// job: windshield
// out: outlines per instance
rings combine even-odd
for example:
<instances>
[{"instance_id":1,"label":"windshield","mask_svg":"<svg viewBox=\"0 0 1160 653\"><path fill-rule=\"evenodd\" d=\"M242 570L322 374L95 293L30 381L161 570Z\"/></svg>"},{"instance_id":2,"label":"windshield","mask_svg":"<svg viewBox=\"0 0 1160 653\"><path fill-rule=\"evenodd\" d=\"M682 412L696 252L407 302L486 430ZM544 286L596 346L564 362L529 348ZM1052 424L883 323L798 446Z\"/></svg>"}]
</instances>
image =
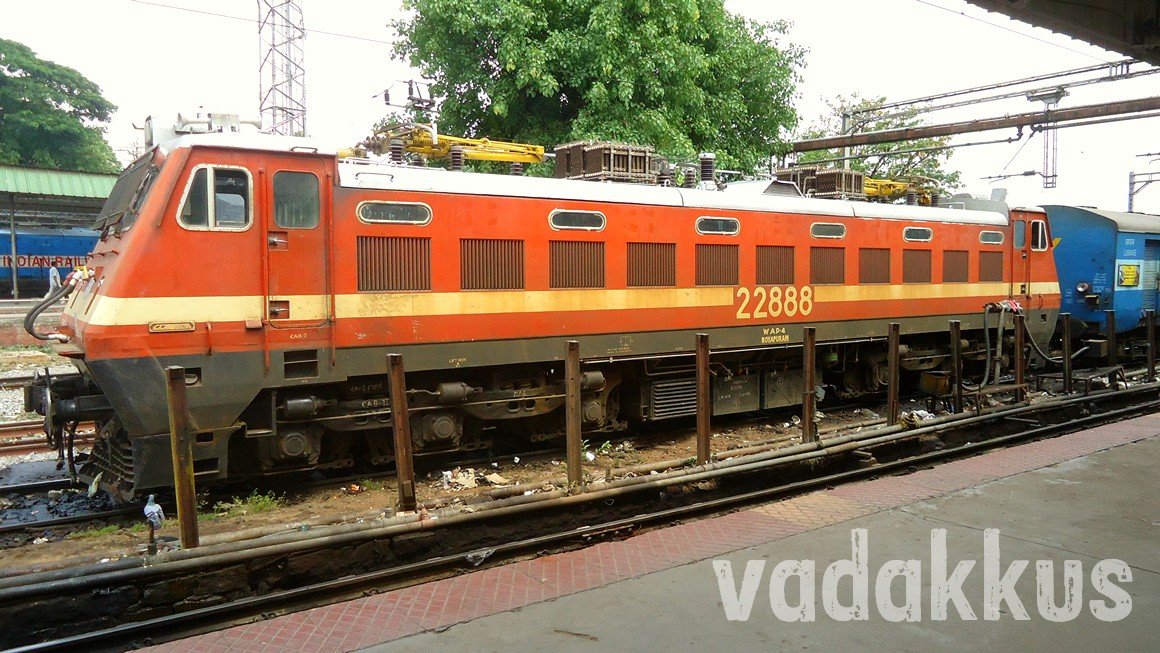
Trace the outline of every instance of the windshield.
<instances>
[{"instance_id":1,"label":"windshield","mask_svg":"<svg viewBox=\"0 0 1160 653\"><path fill-rule=\"evenodd\" d=\"M106 237L110 228L114 228L116 235L132 225L155 177L158 170L152 163L154 155L150 152L136 161L120 175L104 205L93 228L101 232L102 238Z\"/></svg>"}]
</instances>

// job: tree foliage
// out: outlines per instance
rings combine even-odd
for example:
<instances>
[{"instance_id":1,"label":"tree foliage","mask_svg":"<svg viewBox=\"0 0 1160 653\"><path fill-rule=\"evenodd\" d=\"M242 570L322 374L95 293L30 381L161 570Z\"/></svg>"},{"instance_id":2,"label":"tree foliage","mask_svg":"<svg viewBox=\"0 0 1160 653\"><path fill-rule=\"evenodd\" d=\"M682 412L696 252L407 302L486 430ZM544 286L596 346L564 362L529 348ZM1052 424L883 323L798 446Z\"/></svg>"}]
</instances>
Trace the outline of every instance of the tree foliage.
<instances>
[{"instance_id":1,"label":"tree foliage","mask_svg":"<svg viewBox=\"0 0 1160 653\"><path fill-rule=\"evenodd\" d=\"M699 151L716 151L720 165L750 170L766 161L772 147L797 123L792 104L802 49L782 42L786 23L758 23L728 13L720 0L403 0L410 17L393 23L399 37L395 52L432 81L431 94L442 99L439 118L441 132L551 145L577 140L604 139L651 145L672 158L691 159Z\"/></svg>"},{"instance_id":2,"label":"tree foliage","mask_svg":"<svg viewBox=\"0 0 1160 653\"><path fill-rule=\"evenodd\" d=\"M102 123L107 123L116 107L103 97L98 86L73 69L38 58L32 50L17 42L0 39L0 163L92 172L115 172L120 169L111 147L104 141Z\"/></svg>"},{"instance_id":3,"label":"tree foliage","mask_svg":"<svg viewBox=\"0 0 1160 653\"><path fill-rule=\"evenodd\" d=\"M954 149L931 149L947 147L951 137L940 137L892 143L852 147L849 154L860 157L851 160L851 168L864 172L868 177L905 181L920 181L933 190L948 191L960 186L960 173L948 167ZM921 106L889 110L880 109L887 102L884 97L868 98L853 96L839 96L829 103L831 113L808 126L801 139L811 139L842 133L841 114L849 112L847 132L864 132L913 127L923 125L919 116ZM838 149L803 153L798 160L800 164L842 157L842 151ZM842 166L841 161L830 165Z\"/></svg>"}]
</instances>

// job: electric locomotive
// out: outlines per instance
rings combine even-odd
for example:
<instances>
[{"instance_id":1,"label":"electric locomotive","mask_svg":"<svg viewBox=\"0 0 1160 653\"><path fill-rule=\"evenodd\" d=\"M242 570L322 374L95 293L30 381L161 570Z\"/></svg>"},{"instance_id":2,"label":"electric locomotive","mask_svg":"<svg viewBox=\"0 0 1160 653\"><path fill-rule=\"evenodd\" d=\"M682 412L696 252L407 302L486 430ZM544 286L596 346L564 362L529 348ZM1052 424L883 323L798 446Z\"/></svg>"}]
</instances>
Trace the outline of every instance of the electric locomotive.
<instances>
[{"instance_id":1,"label":"electric locomotive","mask_svg":"<svg viewBox=\"0 0 1160 653\"><path fill-rule=\"evenodd\" d=\"M407 373L408 408L415 454L486 447L498 439L551 440L564 434L564 356L567 340L579 340L583 366L582 417L586 437L602 437L629 424L692 415L697 402L692 352L697 332L708 333L713 350L713 414L767 410L799 404L804 390L800 347L804 325L817 327L818 366L826 383L848 394L878 391L886 380L885 335L890 321L902 322L905 371L933 370L947 364L947 320L960 320L969 351L980 352L986 305L1015 299L1025 312L1031 336L1044 343L1053 331L1060 300L1045 213L1035 208L995 212L790 197L762 182L720 191L467 173L338 156L304 139L244 133L219 115L212 133L176 133L125 170L96 224L101 236L70 297L54 338L56 350L76 362L78 373L40 379L27 393L27 408L41 412L57 439L79 420L95 419L100 433L78 476L122 496L171 483L165 367L185 368L189 422L196 435L194 471L200 483L393 461L387 354L403 354ZM1013 228L1032 235L1016 246Z\"/></svg>"}]
</instances>

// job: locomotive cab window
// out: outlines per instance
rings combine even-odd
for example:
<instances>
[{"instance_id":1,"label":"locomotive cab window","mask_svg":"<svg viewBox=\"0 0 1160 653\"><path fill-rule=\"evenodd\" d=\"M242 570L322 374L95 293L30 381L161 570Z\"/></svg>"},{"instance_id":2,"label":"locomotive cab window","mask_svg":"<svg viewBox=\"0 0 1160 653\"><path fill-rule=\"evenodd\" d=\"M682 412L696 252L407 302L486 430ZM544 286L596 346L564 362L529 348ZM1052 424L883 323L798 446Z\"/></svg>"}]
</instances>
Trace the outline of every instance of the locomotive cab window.
<instances>
[{"instance_id":1,"label":"locomotive cab window","mask_svg":"<svg viewBox=\"0 0 1160 653\"><path fill-rule=\"evenodd\" d=\"M425 204L417 203L366 201L358 205L356 212L360 221L367 223L381 223L425 225L431 222L432 216L432 209Z\"/></svg>"},{"instance_id":2,"label":"locomotive cab window","mask_svg":"<svg viewBox=\"0 0 1160 653\"><path fill-rule=\"evenodd\" d=\"M846 226L842 224L832 223L813 223L810 228L811 236L815 238L823 238L840 239L845 237L846 233Z\"/></svg>"},{"instance_id":3,"label":"locomotive cab window","mask_svg":"<svg viewBox=\"0 0 1160 653\"><path fill-rule=\"evenodd\" d=\"M217 230L243 230L249 227L251 220L251 185L249 173L245 169L205 166L197 169L191 178L179 215L179 222L187 228Z\"/></svg>"},{"instance_id":4,"label":"locomotive cab window","mask_svg":"<svg viewBox=\"0 0 1160 653\"><path fill-rule=\"evenodd\" d=\"M703 235L709 234L732 235L737 235L740 230L740 225L739 220L733 218L715 217L699 217L696 222L696 232Z\"/></svg>"},{"instance_id":5,"label":"locomotive cab window","mask_svg":"<svg viewBox=\"0 0 1160 653\"><path fill-rule=\"evenodd\" d=\"M1024 249L1026 242L1026 223L1023 221L1016 221L1013 226L1014 228L1014 235L1013 237L1015 249Z\"/></svg>"},{"instance_id":6,"label":"locomotive cab window","mask_svg":"<svg viewBox=\"0 0 1160 653\"><path fill-rule=\"evenodd\" d=\"M1004 233L997 231L981 231L979 237L979 241L981 244L1000 245L1004 242Z\"/></svg>"},{"instance_id":7,"label":"locomotive cab window","mask_svg":"<svg viewBox=\"0 0 1160 653\"><path fill-rule=\"evenodd\" d=\"M582 211L556 210L551 213L549 217L550 226L556 230L576 230L599 231L605 229L606 219L602 213L593 211Z\"/></svg>"},{"instance_id":8,"label":"locomotive cab window","mask_svg":"<svg viewBox=\"0 0 1160 653\"><path fill-rule=\"evenodd\" d=\"M277 227L306 229L316 227L319 222L319 186L318 179L313 173L283 171L275 172L273 180L274 220Z\"/></svg>"},{"instance_id":9,"label":"locomotive cab window","mask_svg":"<svg viewBox=\"0 0 1160 653\"><path fill-rule=\"evenodd\" d=\"M1031 224L1031 247L1032 251L1046 251L1048 248L1048 237L1046 223L1041 220L1034 220Z\"/></svg>"}]
</instances>

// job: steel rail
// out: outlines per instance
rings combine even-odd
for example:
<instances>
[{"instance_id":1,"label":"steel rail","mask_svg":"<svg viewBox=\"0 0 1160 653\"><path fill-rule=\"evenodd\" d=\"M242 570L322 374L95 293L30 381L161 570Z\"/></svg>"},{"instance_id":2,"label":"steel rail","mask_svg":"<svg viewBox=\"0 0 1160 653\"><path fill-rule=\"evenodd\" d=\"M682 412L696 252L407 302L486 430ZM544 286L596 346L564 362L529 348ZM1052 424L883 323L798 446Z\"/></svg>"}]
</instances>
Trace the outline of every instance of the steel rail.
<instances>
[{"instance_id":1,"label":"steel rail","mask_svg":"<svg viewBox=\"0 0 1160 653\"><path fill-rule=\"evenodd\" d=\"M13 376L0 378L0 389L14 389L26 387L32 383L33 379L33 375L20 375L18 376Z\"/></svg>"},{"instance_id":2,"label":"steel rail","mask_svg":"<svg viewBox=\"0 0 1160 653\"><path fill-rule=\"evenodd\" d=\"M41 492L56 489L62 489L78 485L70 479L66 478L37 481L26 483L0 486L0 495L5 495L14 493L19 494Z\"/></svg>"},{"instance_id":3,"label":"steel rail","mask_svg":"<svg viewBox=\"0 0 1160 653\"><path fill-rule=\"evenodd\" d=\"M132 506L99 513L81 514L51 519L7 524L0 525L0 535L17 532L42 530L51 529L56 527L73 525L93 521L98 521L130 515L141 515L141 506Z\"/></svg>"}]
</instances>

